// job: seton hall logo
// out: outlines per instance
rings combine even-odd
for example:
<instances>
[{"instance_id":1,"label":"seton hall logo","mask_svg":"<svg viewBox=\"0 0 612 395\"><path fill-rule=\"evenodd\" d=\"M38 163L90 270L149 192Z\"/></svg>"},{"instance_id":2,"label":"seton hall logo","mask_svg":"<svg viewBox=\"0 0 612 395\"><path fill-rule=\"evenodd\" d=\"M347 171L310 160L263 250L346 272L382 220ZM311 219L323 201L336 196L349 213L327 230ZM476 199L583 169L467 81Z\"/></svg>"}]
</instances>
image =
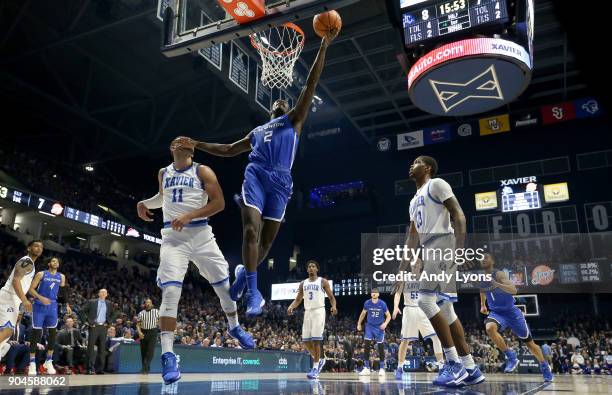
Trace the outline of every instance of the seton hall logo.
<instances>
[{"instance_id":1,"label":"seton hall logo","mask_svg":"<svg viewBox=\"0 0 612 395\"><path fill-rule=\"evenodd\" d=\"M496 71L494 65L490 65L488 68L470 80L464 83L437 81L430 78L429 82L441 106L446 113L455 107L469 100L474 99L505 100L504 98Z\"/></svg>"}]
</instances>

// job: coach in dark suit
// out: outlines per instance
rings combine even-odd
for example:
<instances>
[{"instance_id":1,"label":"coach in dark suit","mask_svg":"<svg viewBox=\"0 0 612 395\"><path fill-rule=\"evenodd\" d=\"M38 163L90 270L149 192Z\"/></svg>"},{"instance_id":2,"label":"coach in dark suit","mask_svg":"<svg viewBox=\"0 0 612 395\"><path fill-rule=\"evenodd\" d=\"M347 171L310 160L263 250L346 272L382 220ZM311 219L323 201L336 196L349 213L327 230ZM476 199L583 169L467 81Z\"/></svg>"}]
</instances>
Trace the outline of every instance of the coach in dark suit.
<instances>
[{"instance_id":1,"label":"coach in dark suit","mask_svg":"<svg viewBox=\"0 0 612 395\"><path fill-rule=\"evenodd\" d=\"M103 373L105 349L108 326L112 324L115 320L117 315L113 308L112 304L106 300L109 292L105 289L100 289L97 299L90 299L81 310L81 318L83 322L89 325L88 350L88 365L87 374L96 374L95 367L99 367L98 373ZM94 346L97 346L98 352L95 351Z\"/></svg>"}]
</instances>

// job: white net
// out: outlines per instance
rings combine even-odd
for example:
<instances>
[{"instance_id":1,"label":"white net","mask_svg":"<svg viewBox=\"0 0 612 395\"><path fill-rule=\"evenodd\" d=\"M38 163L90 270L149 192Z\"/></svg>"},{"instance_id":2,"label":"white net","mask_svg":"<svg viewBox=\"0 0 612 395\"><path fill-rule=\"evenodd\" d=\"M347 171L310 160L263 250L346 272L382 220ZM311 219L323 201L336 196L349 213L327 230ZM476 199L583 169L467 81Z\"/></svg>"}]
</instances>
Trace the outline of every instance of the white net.
<instances>
[{"instance_id":1,"label":"white net","mask_svg":"<svg viewBox=\"0 0 612 395\"><path fill-rule=\"evenodd\" d=\"M252 45L256 48L260 55L262 62L262 71L261 80L264 85L273 88L285 88L291 85L293 81L293 68L303 48L305 40L304 33L297 25L290 23L286 23L262 32L250 35Z\"/></svg>"}]
</instances>

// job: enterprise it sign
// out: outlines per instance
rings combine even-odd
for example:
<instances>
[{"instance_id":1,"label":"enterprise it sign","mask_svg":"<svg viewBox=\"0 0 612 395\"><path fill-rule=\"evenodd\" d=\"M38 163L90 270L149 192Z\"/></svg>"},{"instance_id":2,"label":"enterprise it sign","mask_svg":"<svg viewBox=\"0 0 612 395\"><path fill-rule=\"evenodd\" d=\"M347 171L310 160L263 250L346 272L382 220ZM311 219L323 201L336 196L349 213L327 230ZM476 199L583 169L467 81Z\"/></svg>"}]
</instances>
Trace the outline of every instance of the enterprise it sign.
<instances>
[{"instance_id":1,"label":"enterprise it sign","mask_svg":"<svg viewBox=\"0 0 612 395\"><path fill-rule=\"evenodd\" d=\"M247 365L254 366L258 366L262 364L259 358L253 359L238 357L230 357L222 358L213 356L212 363L213 365L232 366L230 365L239 366L243 366Z\"/></svg>"}]
</instances>

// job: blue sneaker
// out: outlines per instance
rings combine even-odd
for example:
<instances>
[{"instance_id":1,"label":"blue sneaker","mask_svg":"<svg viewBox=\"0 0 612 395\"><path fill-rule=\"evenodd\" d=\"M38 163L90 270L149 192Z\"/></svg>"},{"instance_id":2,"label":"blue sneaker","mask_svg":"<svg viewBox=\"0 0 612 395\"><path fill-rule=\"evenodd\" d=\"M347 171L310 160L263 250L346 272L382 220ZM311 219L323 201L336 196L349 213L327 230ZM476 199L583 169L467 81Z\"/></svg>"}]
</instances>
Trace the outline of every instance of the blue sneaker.
<instances>
[{"instance_id":1,"label":"blue sneaker","mask_svg":"<svg viewBox=\"0 0 612 395\"><path fill-rule=\"evenodd\" d=\"M432 381L432 384L440 386L453 387L457 387L461 386L464 380L468 377L468 373L461 363L453 361L447 361L444 366L440 372L437 378Z\"/></svg>"},{"instance_id":2,"label":"blue sneaker","mask_svg":"<svg viewBox=\"0 0 612 395\"><path fill-rule=\"evenodd\" d=\"M403 368L404 367L400 366L396 369L395 376L395 378L398 380L402 380L403 374Z\"/></svg>"},{"instance_id":3,"label":"blue sneaker","mask_svg":"<svg viewBox=\"0 0 612 395\"><path fill-rule=\"evenodd\" d=\"M228 331L229 336L238 341L242 349L255 349L255 344L251 335L247 332L242 329L240 325L239 325L234 328Z\"/></svg>"},{"instance_id":4,"label":"blue sneaker","mask_svg":"<svg viewBox=\"0 0 612 395\"><path fill-rule=\"evenodd\" d=\"M262 307L265 305L265 301L261 294L258 290L249 290L245 293L247 304L246 316L250 318L256 316L261 315L262 311Z\"/></svg>"},{"instance_id":5,"label":"blue sneaker","mask_svg":"<svg viewBox=\"0 0 612 395\"><path fill-rule=\"evenodd\" d=\"M463 382L463 385L467 386L474 385L481 383L485 381L485 377L477 366L476 366L472 369L466 369L468 376Z\"/></svg>"},{"instance_id":6,"label":"blue sneaker","mask_svg":"<svg viewBox=\"0 0 612 395\"><path fill-rule=\"evenodd\" d=\"M319 377L319 373L316 367L313 367L309 373L307 374L307 378L310 379L316 379Z\"/></svg>"},{"instance_id":7,"label":"blue sneaker","mask_svg":"<svg viewBox=\"0 0 612 395\"><path fill-rule=\"evenodd\" d=\"M166 352L161 356L162 372L162 377L164 381L164 384L168 385L173 383L179 380L182 377L178 368L178 362L177 357L174 353L170 352Z\"/></svg>"},{"instance_id":8,"label":"blue sneaker","mask_svg":"<svg viewBox=\"0 0 612 395\"><path fill-rule=\"evenodd\" d=\"M326 359L324 358L320 358L317 368L318 372L321 372L326 363Z\"/></svg>"},{"instance_id":9,"label":"blue sneaker","mask_svg":"<svg viewBox=\"0 0 612 395\"><path fill-rule=\"evenodd\" d=\"M504 373L510 373L514 371L515 371L519 364L519 361L515 352L511 350L510 349L506 355L507 358L505 366Z\"/></svg>"},{"instance_id":10,"label":"blue sneaker","mask_svg":"<svg viewBox=\"0 0 612 395\"><path fill-rule=\"evenodd\" d=\"M545 382L552 382L554 378L549 365L545 362L544 362L540 364L540 368L544 378Z\"/></svg>"},{"instance_id":11,"label":"blue sneaker","mask_svg":"<svg viewBox=\"0 0 612 395\"><path fill-rule=\"evenodd\" d=\"M238 265L235 269L234 273L236 278L230 287L229 293L230 291L230 298L234 301L240 300L242 296L247 283L246 275L246 271L244 265Z\"/></svg>"}]
</instances>

